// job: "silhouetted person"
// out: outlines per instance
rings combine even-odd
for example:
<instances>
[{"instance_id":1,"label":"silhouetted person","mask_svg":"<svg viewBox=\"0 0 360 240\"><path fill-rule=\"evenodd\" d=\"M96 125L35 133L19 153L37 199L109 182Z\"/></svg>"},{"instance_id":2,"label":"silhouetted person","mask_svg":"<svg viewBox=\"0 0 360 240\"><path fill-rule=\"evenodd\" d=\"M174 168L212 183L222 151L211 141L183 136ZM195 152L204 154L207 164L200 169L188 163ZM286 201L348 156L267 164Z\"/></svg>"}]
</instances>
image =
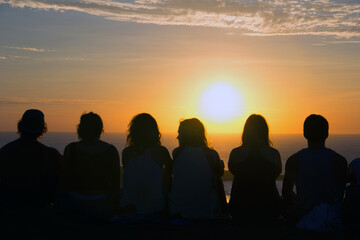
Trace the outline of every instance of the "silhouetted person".
<instances>
[{"instance_id":1,"label":"silhouetted person","mask_svg":"<svg viewBox=\"0 0 360 240\"><path fill-rule=\"evenodd\" d=\"M160 138L161 137L156 120L150 114L142 113L133 117L129 125L127 137L127 146L122 153L122 162L124 169L124 181L121 202L121 206L125 208L131 205L135 207L136 213L141 215L146 214L155 214L164 213L167 209L167 197L171 183L171 167L172 161L169 152L165 147L161 145Z\"/></svg>"},{"instance_id":2,"label":"silhouetted person","mask_svg":"<svg viewBox=\"0 0 360 240\"><path fill-rule=\"evenodd\" d=\"M64 150L63 179L64 189L67 193L68 206L74 213L78 214L82 217L88 216L103 219L107 219L115 215L119 208L120 194L120 161L118 152L114 145L99 140L103 130L103 123L99 115L91 112L82 115L77 130L79 141L68 144Z\"/></svg>"},{"instance_id":3,"label":"silhouetted person","mask_svg":"<svg viewBox=\"0 0 360 240\"><path fill-rule=\"evenodd\" d=\"M316 207L323 203L331 205L343 199L344 192L347 174L347 162L345 158L332 150L325 147L325 142L328 136L328 132L329 126L327 121L323 116L312 114L305 119L303 130L304 136L307 140L308 144L308 148L301 150L293 155L287 160L285 168L285 174L283 182L282 194L285 201L294 203L295 219L297 220L309 213ZM295 184L296 188L296 194L293 190Z\"/></svg>"},{"instance_id":4,"label":"silhouetted person","mask_svg":"<svg viewBox=\"0 0 360 240\"><path fill-rule=\"evenodd\" d=\"M183 218L190 219L212 219L224 216L223 210L223 203L225 195L221 188L222 183L220 178L224 172L224 165L217 152L208 146L204 125L196 118L181 120L178 131L178 136L179 146L173 152L173 182L169 198L169 212L173 215L178 215Z\"/></svg>"},{"instance_id":5,"label":"silhouetted person","mask_svg":"<svg viewBox=\"0 0 360 240\"><path fill-rule=\"evenodd\" d=\"M352 160L349 165L349 179L351 184L360 184L360 158L355 158L357 159Z\"/></svg>"},{"instance_id":6,"label":"silhouetted person","mask_svg":"<svg viewBox=\"0 0 360 240\"><path fill-rule=\"evenodd\" d=\"M282 168L280 156L279 152L275 149L271 147L271 143L269 139L269 130L265 119L260 115L253 114L247 120L244 126L242 137L242 145L232 150L230 156L228 164L229 170L234 176L231 192L231 196L229 205L231 214L234 220L247 222L267 220L273 220L278 216L279 194L276 185L276 178L280 175Z\"/></svg>"},{"instance_id":7,"label":"silhouetted person","mask_svg":"<svg viewBox=\"0 0 360 240\"><path fill-rule=\"evenodd\" d=\"M25 112L18 124L18 132L20 138L3 146L0 150L0 218L12 215L16 216L20 218L25 217L30 220L48 211L55 201L56 190L58 179L59 162L61 161L61 156L58 151L43 144L37 141L48 129L44 120L44 115L41 111L34 109L30 109Z\"/></svg>"},{"instance_id":8,"label":"silhouetted person","mask_svg":"<svg viewBox=\"0 0 360 240\"><path fill-rule=\"evenodd\" d=\"M346 189L344 203L344 214L345 220L348 224L353 225L355 224L358 229L360 221L360 158L355 158L357 159L352 160L349 165L349 180L350 184Z\"/></svg>"}]
</instances>

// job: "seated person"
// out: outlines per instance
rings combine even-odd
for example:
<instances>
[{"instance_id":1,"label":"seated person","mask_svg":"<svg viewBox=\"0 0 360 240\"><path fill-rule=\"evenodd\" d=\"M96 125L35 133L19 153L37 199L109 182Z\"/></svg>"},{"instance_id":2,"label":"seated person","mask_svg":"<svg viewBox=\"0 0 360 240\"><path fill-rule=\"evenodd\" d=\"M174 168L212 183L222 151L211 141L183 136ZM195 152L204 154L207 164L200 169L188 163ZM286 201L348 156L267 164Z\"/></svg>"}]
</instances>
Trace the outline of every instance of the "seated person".
<instances>
[{"instance_id":1,"label":"seated person","mask_svg":"<svg viewBox=\"0 0 360 240\"><path fill-rule=\"evenodd\" d=\"M328 136L328 132L329 126L327 121L323 116L313 114L307 117L304 123L303 133L308 143L308 148L301 150L290 157L286 163L282 192L284 200L288 202L293 202L294 206L294 220L298 220L312 211L314 207L318 206L322 203L326 203L332 205L338 201L342 201L344 193L347 175L347 162L345 158L334 151L325 147L325 142ZM292 190L296 184L296 193Z\"/></svg>"},{"instance_id":2,"label":"seated person","mask_svg":"<svg viewBox=\"0 0 360 240\"><path fill-rule=\"evenodd\" d=\"M18 132L20 138L3 146L0 150L0 210L2 218L7 214L14 215L18 214L32 216L28 214L40 215L42 211L46 211L55 203L56 191L58 180L59 164L61 160L61 156L59 152L53 148L48 147L37 140L48 130L44 119L44 115L41 111L34 109L30 109L25 112L18 124Z\"/></svg>"},{"instance_id":3,"label":"seated person","mask_svg":"<svg viewBox=\"0 0 360 240\"><path fill-rule=\"evenodd\" d=\"M179 216L186 219L212 219L224 216L224 202L225 196L221 179L224 172L224 164L220 159L218 154L214 149L209 148L205 133L204 125L196 118L183 120L180 124L178 132L179 147L173 151L173 182L169 198L169 211L171 215Z\"/></svg>"},{"instance_id":4,"label":"seated person","mask_svg":"<svg viewBox=\"0 0 360 240\"><path fill-rule=\"evenodd\" d=\"M64 159L62 167L63 186L64 190L67 194L67 207L74 213L78 214L82 217L89 216L106 220L114 216L119 209L120 193L120 161L118 152L114 145L99 140L103 130L103 124L100 116L92 112L82 115L78 127L77 131L80 141L68 144L64 151Z\"/></svg>"},{"instance_id":5,"label":"seated person","mask_svg":"<svg viewBox=\"0 0 360 240\"><path fill-rule=\"evenodd\" d=\"M146 113L142 113L135 116L130 122L127 137L127 146L122 153L122 162L124 169L123 189L120 203L122 208L127 209L131 209L131 205L135 210L133 213L140 215L146 215L156 217L160 214L165 213L167 209L167 197L171 181L171 164L172 160L168 151L165 147L161 145L160 138L161 137L156 120L150 115Z\"/></svg>"},{"instance_id":6,"label":"seated person","mask_svg":"<svg viewBox=\"0 0 360 240\"><path fill-rule=\"evenodd\" d=\"M247 120L244 127L241 146L232 150L230 156L228 165L230 171L234 176L231 193L230 204L230 212L233 219L248 222L252 219L258 222L261 220L274 220L279 214L279 203L280 197L276 185L276 178L280 175L282 167L281 162L280 155L278 151L270 146L269 131L266 121L262 116L253 114Z\"/></svg>"},{"instance_id":7,"label":"seated person","mask_svg":"<svg viewBox=\"0 0 360 240\"><path fill-rule=\"evenodd\" d=\"M357 159L352 160L349 165L349 176L351 184L360 184L360 158L355 158Z\"/></svg>"}]
</instances>

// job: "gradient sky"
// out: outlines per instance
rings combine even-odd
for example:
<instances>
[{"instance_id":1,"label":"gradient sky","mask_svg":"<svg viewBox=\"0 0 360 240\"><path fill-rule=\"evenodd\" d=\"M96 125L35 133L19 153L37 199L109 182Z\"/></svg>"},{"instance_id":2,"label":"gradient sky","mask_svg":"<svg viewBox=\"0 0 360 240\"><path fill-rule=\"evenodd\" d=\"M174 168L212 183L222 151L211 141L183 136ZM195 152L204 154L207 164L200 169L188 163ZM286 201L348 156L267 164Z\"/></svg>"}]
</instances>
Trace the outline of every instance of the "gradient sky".
<instances>
[{"instance_id":1,"label":"gradient sky","mask_svg":"<svg viewBox=\"0 0 360 240\"><path fill-rule=\"evenodd\" d=\"M16 131L16 123L26 109L37 108L44 111L50 131L74 131L82 113L92 111L101 114L107 132L124 132L131 117L138 113L148 112L156 118L162 132L176 132L180 118L198 117L203 121L209 133L240 133L247 117L252 113L263 114L267 120L272 133L301 133L303 120L311 113L321 114L329 120L331 133L348 133L360 134L360 0L293 0L289 1L271 0L150 0L116 1L106 0L66 1L0 0L0 131ZM224 123L213 122L202 115L198 106L205 88L219 82L230 84L242 95L244 108L241 115L232 121Z\"/></svg>"}]
</instances>

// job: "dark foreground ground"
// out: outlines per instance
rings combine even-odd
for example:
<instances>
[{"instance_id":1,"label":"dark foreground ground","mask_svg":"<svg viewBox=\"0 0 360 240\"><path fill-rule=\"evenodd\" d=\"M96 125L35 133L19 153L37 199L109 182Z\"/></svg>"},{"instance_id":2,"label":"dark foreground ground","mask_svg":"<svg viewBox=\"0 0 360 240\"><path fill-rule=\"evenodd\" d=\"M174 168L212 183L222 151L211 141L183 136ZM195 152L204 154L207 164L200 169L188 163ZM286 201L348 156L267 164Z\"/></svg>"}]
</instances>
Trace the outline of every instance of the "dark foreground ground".
<instances>
[{"instance_id":1,"label":"dark foreground ground","mask_svg":"<svg viewBox=\"0 0 360 240\"><path fill-rule=\"evenodd\" d=\"M123 224L117 223L107 224L90 222L86 223L80 223L68 222L56 223L56 221L50 221L40 224L34 222L29 219L22 219L21 222L11 223L6 222L1 224L0 229L0 240L13 239L91 239L179 239L183 240L196 239L276 239L280 240L285 239L352 239L360 240L360 226L351 227L345 227L344 231L335 233L322 233L306 232L297 230L295 226L290 225L284 222L273 223L264 225L256 224L251 225L247 224L237 224L230 222L206 223L198 223L191 225L173 225L168 223L154 224L139 223L135 224Z\"/></svg>"}]
</instances>

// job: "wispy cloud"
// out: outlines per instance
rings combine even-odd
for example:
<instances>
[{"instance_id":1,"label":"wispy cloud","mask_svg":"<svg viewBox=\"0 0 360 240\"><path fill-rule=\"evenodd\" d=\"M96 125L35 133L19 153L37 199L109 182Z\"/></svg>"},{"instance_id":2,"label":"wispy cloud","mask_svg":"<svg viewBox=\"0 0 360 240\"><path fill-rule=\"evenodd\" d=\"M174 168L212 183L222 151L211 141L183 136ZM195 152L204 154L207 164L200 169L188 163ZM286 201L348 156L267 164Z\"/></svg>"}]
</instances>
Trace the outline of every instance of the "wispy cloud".
<instances>
[{"instance_id":1,"label":"wispy cloud","mask_svg":"<svg viewBox=\"0 0 360 240\"><path fill-rule=\"evenodd\" d=\"M126 1L104 0L65 1L42 0L0 0L0 3L22 8L27 7L42 10L67 11L76 11L104 17L108 19L119 21L165 25L175 25L196 26L215 27L239 29L244 33L251 36L311 35L332 36L344 38L360 37L360 4L359 0L261 0L141 0Z\"/></svg>"},{"instance_id":2,"label":"wispy cloud","mask_svg":"<svg viewBox=\"0 0 360 240\"><path fill-rule=\"evenodd\" d=\"M44 99L36 98L31 99L29 98L7 97L0 97L0 104L52 104L57 105L61 104L72 105L97 105L99 104L104 105L112 104L117 105L122 103L121 101L111 100L101 100L79 99L62 99L48 98Z\"/></svg>"},{"instance_id":3,"label":"wispy cloud","mask_svg":"<svg viewBox=\"0 0 360 240\"><path fill-rule=\"evenodd\" d=\"M6 60L7 58L8 57L2 56L0 56L0 60Z\"/></svg>"},{"instance_id":4,"label":"wispy cloud","mask_svg":"<svg viewBox=\"0 0 360 240\"><path fill-rule=\"evenodd\" d=\"M47 50L43 49L36 48L24 47L7 46L6 46L1 46L4 48L13 49L26 51L37 52L47 52ZM1 0L0 0L0 2L1 4Z\"/></svg>"}]
</instances>

